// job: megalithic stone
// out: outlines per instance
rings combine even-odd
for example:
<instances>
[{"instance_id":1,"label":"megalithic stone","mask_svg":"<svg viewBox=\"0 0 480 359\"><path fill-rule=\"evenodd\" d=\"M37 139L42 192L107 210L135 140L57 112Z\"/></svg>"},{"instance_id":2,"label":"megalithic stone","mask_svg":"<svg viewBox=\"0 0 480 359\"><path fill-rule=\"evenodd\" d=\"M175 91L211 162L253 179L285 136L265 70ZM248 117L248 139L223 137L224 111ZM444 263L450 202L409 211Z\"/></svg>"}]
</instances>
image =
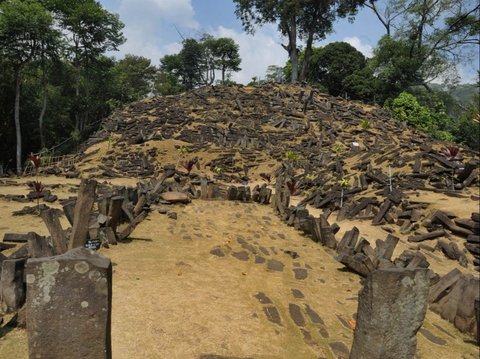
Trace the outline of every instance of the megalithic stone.
<instances>
[{"instance_id":1,"label":"megalithic stone","mask_svg":"<svg viewBox=\"0 0 480 359\"><path fill-rule=\"evenodd\" d=\"M429 281L427 269L394 269L375 270L366 278L364 287L360 290L356 328L351 352L350 359L378 358L387 359L408 359L413 358L416 352L416 334L422 325L427 309L427 299L429 288Z\"/></svg>"},{"instance_id":2,"label":"megalithic stone","mask_svg":"<svg viewBox=\"0 0 480 359\"><path fill-rule=\"evenodd\" d=\"M85 244L87 236L91 211L95 200L95 194L97 182L95 180L87 179L82 179L78 193L78 197L75 206L72 230L69 245L69 249L71 249L82 246Z\"/></svg>"},{"instance_id":3,"label":"megalithic stone","mask_svg":"<svg viewBox=\"0 0 480 359\"><path fill-rule=\"evenodd\" d=\"M28 259L26 267L27 297L26 306L27 330L29 349L29 358L48 359L80 358L85 359L111 359L111 315L112 273L111 261L83 247L79 247L60 255L48 258Z\"/></svg>"},{"instance_id":4,"label":"megalithic stone","mask_svg":"<svg viewBox=\"0 0 480 359\"><path fill-rule=\"evenodd\" d=\"M8 312L16 311L24 304L25 300L24 270L26 260L24 257L19 259L4 259L1 264L2 266L0 280L0 297L3 311Z\"/></svg>"}]
</instances>

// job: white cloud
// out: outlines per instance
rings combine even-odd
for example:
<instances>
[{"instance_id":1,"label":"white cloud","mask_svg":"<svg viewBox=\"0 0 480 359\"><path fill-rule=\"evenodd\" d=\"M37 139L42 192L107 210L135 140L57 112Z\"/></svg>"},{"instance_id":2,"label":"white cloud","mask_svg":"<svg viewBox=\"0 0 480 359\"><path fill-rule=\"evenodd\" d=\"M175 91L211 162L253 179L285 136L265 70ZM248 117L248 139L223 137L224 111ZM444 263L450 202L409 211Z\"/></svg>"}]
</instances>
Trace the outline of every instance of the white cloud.
<instances>
[{"instance_id":1,"label":"white cloud","mask_svg":"<svg viewBox=\"0 0 480 359\"><path fill-rule=\"evenodd\" d=\"M361 39L357 37L345 37L342 41L347 43L354 47L359 51L366 57L369 58L373 56L373 48L371 45L367 43L363 43Z\"/></svg>"},{"instance_id":2,"label":"white cloud","mask_svg":"<svg viewBox=\"0 0 480 359\"><path fill-rule=\"evenodd\" d=\"M211 33L216 37L230 37L239 45L240 49L239 51L242 62L240 66L243 70L232 74L232 80L245 84L251 81L252 77L257 77L264 78L268 65L273 65L284 66L288 58L287 53L281 46L281 39L274 25L266 25L256 31L254 35L250 35L236 30L220 26Z\"/></svg>"},{"instance_id":3,"label":"white cloud","mask_svg":"<svg viewBox=\"0 0 480 359\"><path fill-rule=\"evenodd\" d=\"M168 43L166 32L170 33L175 32L175 27L190 29L199 29L199 24L195 19L195 13L192 5L191 0L120 0L118 7L115 11L120 15L120 19L125 23L124 34L127 39L126 43L120 47L120 51L114 54L118 58L128 53L143 56L151 59L153 63L158 63L160 58L166 54L177 52L180 45L176 43Z\"/></svg>"},{"instance_id":4,"label":"white cloud","mask_svg":"<svg viewBox=\"0 0 480 359\"><path fill-rule=\"evenodd\" d=\"M128 26L136 26L148 29L156 29L160 23L165 22L179 26L194 29L198 28L200 24L194 19L195 13L190 0L121 0L118 10L120 17L123 21L128 21Z\"/></svg>"}]
</instances>

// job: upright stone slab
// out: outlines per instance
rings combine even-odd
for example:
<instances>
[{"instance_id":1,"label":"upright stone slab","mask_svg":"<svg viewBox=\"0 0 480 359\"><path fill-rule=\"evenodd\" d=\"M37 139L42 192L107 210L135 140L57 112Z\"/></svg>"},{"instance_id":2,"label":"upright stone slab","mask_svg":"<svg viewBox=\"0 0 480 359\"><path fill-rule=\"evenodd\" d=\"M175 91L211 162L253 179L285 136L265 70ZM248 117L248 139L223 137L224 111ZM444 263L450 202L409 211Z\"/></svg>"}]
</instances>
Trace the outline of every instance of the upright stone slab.
<instances>
[{"instance_id":1,"label":"upright stone slab","mask_svg":"<svg viewBox=\"0 0 480 359\"><path fill-rule=\"evenodd\" d=\"M18 310L25 303L25 287L23 278L24 276L24 270L26 259L24 258L20 258L18 259L6 259L1 262L2 267L0 279L0 297L3 311L8 312L12 312Z\"/></svg>"},{"instance_id":2,"label":"upright stone slab","mask_svg":"<svg viewBox=\"0 0 480 359\"><path fill-rule=\"evenodd\" d=\"M47 258L29 259L26 266L27 296L26 309L29 350L29 357L33 359L56 359L72 358L92 359L111 359L111 286L112 272L110 260L84 248L80 247L61 255Z\"/></svg>"},{"instance_id":3,"label":"upright stone slab","mask_svg":"<svg viewBox=\"0 0 480 359\"><path fill-rule=\"evenodd\" d=\"M81 180L81 182L75 207L71 236L70 237L69 249L83 246L86 242L91 211L95 200L95 194L97 183L95 180L87 179Z\"/></svg>"},{"instance_id":4,"label":"upright stone slab","mask_svg":"<svg viewBox=\"0 0 480 359\"><path fill-rule=\"evenodd\" d=\"M376 270L367 277L363 288L360 292L356 327L350 359L380 358L385 359L406 359L413 358L416 352L416 334L423 322L427 308L427 299L429 288L429 281L427 269L394 269Z\"/></svg>"}]
</instances>

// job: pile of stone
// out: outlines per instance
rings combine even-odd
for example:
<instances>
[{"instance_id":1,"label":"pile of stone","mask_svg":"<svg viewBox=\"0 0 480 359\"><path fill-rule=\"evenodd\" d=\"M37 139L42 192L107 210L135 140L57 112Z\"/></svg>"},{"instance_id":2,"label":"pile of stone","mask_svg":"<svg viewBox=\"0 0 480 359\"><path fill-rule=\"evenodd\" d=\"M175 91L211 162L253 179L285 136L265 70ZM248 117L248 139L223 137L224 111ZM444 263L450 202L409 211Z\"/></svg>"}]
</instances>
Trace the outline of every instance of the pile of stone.
<instances>
[{"instance_id":1,"label":"pile of stone","mask_svg":"<svg viewBox=\"0 0 480 359\"><path fill-rule=\"evenodd\" d=\"M472 276L461 273L458 269L454 269L443 277L434 285L430 289L428 300L431 310L438 314L444 319L452 323L463 333L471 333L477 338L477 342L480 343L480 281Z\"/></svg>"},{"instance_id":2,"label":"pile of stone","mask_svg":"<svg viewBox=\"0 0 480 359\"><path fill-rule=\"evenodd\" d=\"M360 236L358 228L354 227L345 233L340 241L336 240L335 235L340 227L335 223L330 225L328 221L329 212L322 214L317 218L311 215L304 205L290 206L290 199L292 187L287 185L288 181L288 174L282 173L276 177L275 192L272 197L272 203L274 210L287 225L293 225L297 230L301 230L315 241L333 250L337 260L350 270L364 277L369 278L378 271L391 270L424 271L431 287L429 301L433 310L452 322L461 331L477 336L480 325L480 319L473 309L480 299L480 280L472 276L464 276L456 269L442 278L429 268L430 264L424 255L419 250L407 249L396 258L392 258L395 249L399 241L398 237L388 233L386 240L376 240L374 249L368 240ZM474 241L477 237L468 231L476 229L478 214L473 214L471 220L457 219L451 223L443 211L436 211L425 222L426 227L433 226L438 222L434 220L439 218L450 225L449 230L462 233L467 236L467 245ZM459 250L454 242L439 241L439 245L442 250L452 256L458 256L460 263L466 262L465 254ZM422 207L417 204L404 203L403 210L415 211ZM430 234L431 238L436 238L444 235L446 230L436 234L433 228ZM365 208L367 199L352 209L355 214L360 206ZM464 309L460 309L460 303L468 303ZM419 220L411 217L419 215L409 213L410 219ZM393 200L390 202L399 204L402 202ZM369 204L373 203L373 199L369 199ZM423 239L428 239L428 235L424 235ZM389 196L394 199L394 195Z\"/></svg>"}]
</instances>

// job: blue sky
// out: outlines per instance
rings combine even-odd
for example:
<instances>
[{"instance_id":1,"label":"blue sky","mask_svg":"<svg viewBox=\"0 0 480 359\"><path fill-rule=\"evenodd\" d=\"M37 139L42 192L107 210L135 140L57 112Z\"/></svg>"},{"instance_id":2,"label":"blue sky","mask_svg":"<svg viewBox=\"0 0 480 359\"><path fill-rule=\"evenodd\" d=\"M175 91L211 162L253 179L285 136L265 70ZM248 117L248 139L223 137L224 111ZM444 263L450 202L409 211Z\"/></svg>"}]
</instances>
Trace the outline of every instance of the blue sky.
<instances>
[{"instance_id":1,"label":"blue sky","mask_svg":"<svg viewBox=\"0 0 480 359\"><path fill-rule=\"evenodd\" d=\"M107 10L118 14L125 25L124 33L128 40L114 56L121 57L128 53L144 56L151 59L154 64L158 64L160 58L167 54L177 53L181 47L182 37L197 37L206 32L218 37L232 37L240 46L240 55L242 59L242 71L233 75L233 80L242 83L248 83L253 76L264 77L268 65L284 65L288 58L287 53L279 44L287 42L279 34L275 25L267 25L257 30L253 36L243 32L241 23L234 15L235 6L231 0L99 0ZM365 8L358 13L353 24L344 19L336 22L334 32L317 45L321 46L334 41L344 41L349 43L367 56L371 56L373 50L378 40L385 32L379 21L370 10ZM465 82L475 81L475 72L478 67L478 54L472 58L472 62L461 67L460 74Z\"/></svg>"}]
</instances>

